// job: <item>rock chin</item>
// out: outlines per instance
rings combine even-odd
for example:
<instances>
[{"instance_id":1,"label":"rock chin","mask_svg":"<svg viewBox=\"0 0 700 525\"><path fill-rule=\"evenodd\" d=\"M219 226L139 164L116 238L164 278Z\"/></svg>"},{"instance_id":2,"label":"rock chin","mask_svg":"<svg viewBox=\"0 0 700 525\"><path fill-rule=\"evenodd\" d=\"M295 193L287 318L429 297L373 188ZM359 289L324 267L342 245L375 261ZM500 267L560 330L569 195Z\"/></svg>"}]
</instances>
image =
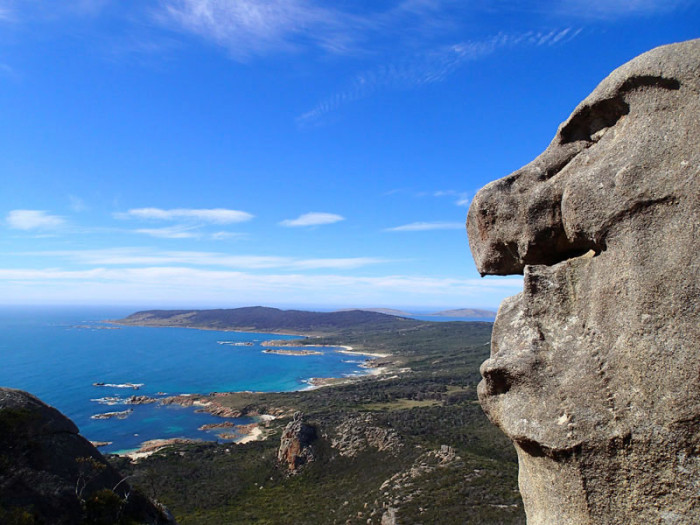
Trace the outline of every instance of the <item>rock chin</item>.
<instances>
[{"instance_id":1,"label":"rock chin","mask_svg":"<svg viewBox=\"0 0 700 525\"><path fill-rule=\"evenodd\" d=\"M700 295L700 84L700 39L655 49L618 68L591 93L561 126L547 150L526 167L481 189L469 209L467 225L471 250L481 274L524 274L524 292L503 302L494 325L491 356L483 365L479 397L486 414L515 442L520 464L520 485L529 523L692 523L700 514L696 483L700 476L700 324L698 302Z\"/></svg>"}]
</instances>

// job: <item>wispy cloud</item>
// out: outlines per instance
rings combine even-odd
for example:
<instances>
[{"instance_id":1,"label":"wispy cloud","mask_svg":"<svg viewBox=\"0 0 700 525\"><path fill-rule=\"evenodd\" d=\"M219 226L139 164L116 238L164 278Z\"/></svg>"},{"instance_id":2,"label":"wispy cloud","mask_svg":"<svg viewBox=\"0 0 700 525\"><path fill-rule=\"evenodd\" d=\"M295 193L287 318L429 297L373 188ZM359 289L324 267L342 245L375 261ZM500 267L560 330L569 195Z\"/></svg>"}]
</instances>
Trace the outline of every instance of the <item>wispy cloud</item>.
<instances>
[{"instance_id":1,"label":"wispy cloud","mask_svg":"<svg viewBox=\"0 0 700 525\"><path fill-rule=\"evenodd\" d=\"M313 124L327 114L347 104L367 98L377 92L401 88L413 88L443 81L467 63L481 59L492 54L502 48L526 45L535 46L550 46L568 41L576 37L581 31L565 28L546 32L529 32L517 34L509 34L501 33L487 40L462 42L420 53L367 71L356 76L348 87L323 100L310 110L297 118L297 124L302 127Z\"/></svg>"},{"instance_id":2,"label":"wispy cloud","mask_svg":"<svg viewBox=\"0 0 700 525\"><path fill-rule=\"evenodd\" d=\"M295 219L287 219L280 222L280 225L287 227L306 227L330 224L346 220L343 216L331 213L311 212L302 215Z\"/></svg>"},{"instance_id":3,"label":"wispy cloud","mask_svg":"<svg viewBox=\"0 0 700 525\"><path fill-rule=\"evenodd\" d=\"M465 192L461 192L453 190L441 190L433 193L433 197L445 197L454 198L456 206L468 206L471 201L470 193Z\"/></svg>"},{"instance_id":4,"label":"wispy cloud","mask_svg":"<svg viewBox=\"0 0 700 525\"><path fill-rule=\"evenodd\" d=\"M127 212L114 214L116 218L124 219L129 218L136 218L154 220L193 220L210 223L219 224L225 224L249 221L255 216L251 214L243 211L219 208L209 209L189 209L185 208L169 209L164 209L149 207L145 208L130 209Z\"/></svg>"},{"instance_id":5,"label":"wispy cloud","mask_svg":"<svg viewBox=\"0 0 700 525\"><path fill-rule=\"evenodd\" d=\"M157 238L172 239L179 239L199 237L200 233L193 231L195 227L177 226L173 226L169 227L144 229L138 229L134 230L135 233L142 234Z\"/></svg>"},{"instance_id":6,"label":"wispy cloud","mask_svg":"<svg viewBox=\"0 0 700 525\"><path fill-rule=\"evenodd\" d=\"M63 226L66 222L63 217L56 215L52 215L46 211L42 210L11 210L6 217L6 224L11 228L21 230L52 230Z\"/></svg>"},{"instance_id":7,"label":"wispy cloud","mask_svg":"<svg viewBox=\"0 0 700 525\"><path fill-rule=\"evenodd\" d=\"M32 252L21 254L36 257L58 257L82 265L115 266L154 265L162 266L171 265L187 265L204 267L209 266L253 270L280 268L298 270L342 269L347 270L391 262L386 259L374 257L320 258L302 258L278 256L234 255L216 252L186 251L164 251L139 248L114 248L98 250L48 251Z\"/></svg>"},{"instance_id":8,"label":"wispy cloud","mask_svg":"<svg viewBox=\"0 0 700 525\"><path fill-rule=\"evenodd\" d=\"M233 58L243 60L253 55L262 55L272 51L288 51L310 43L329 49L341 47L340 43L344 38L345 28L352 17L344 19L339 12L320 6L308 0L160 0L161 9L155 16L162 23L173 29L196 35L226 48Z\"/></svg>"},{"instance_id":9,"label":"wispy cloud","mask_svg":"<svg viewBox=\"0 0 700 525\"><path fill-rule=\"evenodd\" d=\"M383 231L396 232L408 232L423 231L446 230L453 230L464 229L465 227L464 223L454 222L416 222L386 229Z\"/></svg>"},{"instance_id":10,"label":"wispy cloud","mask_svg":"<svg viewBox=\"0 0 700 525\"><path fill-rule=\"evenodd\" d=\"M236 238L245 238L247 234L238 232L220 231L210 233L201 230L200 226L177 225L175 226L156 228L142 228L131 230L125 230L129 233L133 233L150 236L155 238L166 239L207 239L217 241Z\"/></svg>"}]
</instances>

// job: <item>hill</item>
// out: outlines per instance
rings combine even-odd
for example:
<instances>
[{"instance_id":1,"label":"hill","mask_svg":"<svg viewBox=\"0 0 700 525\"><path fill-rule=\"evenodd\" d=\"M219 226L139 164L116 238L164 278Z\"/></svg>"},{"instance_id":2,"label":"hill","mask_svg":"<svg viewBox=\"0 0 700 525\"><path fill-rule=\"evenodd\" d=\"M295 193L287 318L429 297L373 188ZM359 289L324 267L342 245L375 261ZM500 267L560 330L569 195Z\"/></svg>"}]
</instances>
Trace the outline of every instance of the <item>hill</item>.
<instances>
[{"instance_id":1,"label":"hill","mask_svg":"<svg viewBox=\"0 0 700 525\"><path fill-rule=\"evenodd\" d=\"M306 335L325 335L342 331L346 329L374 331L416 327L422 322L414 320L381 313L361 310L354 310L331 312L316 312L297 310L283 310L267 307L256 306L231 309L189 310L158 310L140 311L114 322L118 324L143 326L182 327L222 330L253 331L273 333L282 333Z\"/></svg>"},{"instance_id":2,"label":"hill","mask_svg":"<svg viewBox=\"0 0 700 525\"><path fill-rule=\"evenodd\" d=\"M427 315L433 316L450 317L462 317L475 318L494 319L496 314L495 311L480 309L472 309L466 308L464 309L454 309L442 311Z\"/></svg>"}]
</instances>

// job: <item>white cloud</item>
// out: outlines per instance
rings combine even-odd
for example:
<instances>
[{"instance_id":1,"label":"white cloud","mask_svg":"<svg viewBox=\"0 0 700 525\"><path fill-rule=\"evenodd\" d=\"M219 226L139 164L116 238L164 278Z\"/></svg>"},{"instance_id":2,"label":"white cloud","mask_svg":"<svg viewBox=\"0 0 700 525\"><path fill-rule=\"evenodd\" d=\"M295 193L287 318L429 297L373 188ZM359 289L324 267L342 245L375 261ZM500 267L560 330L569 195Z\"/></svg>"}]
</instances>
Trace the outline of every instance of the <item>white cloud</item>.
<instances>
[{"instance_id":1,"label":"white cloud","mask_svg":"<svg viewBox=\"0 0 700 525\"><path fill-rule=\"evenodd\" d=\"M6 217L6 223L10 228L22 230L43 230L59 228L65 224L65 218L56 215L52 215L45 211L41 210L11 210Z\"/></svg>"},{"instance_id":2,"label":"white cloud","mask_svg":"<svg viewBox=\"0 0 700 525\"><path fill-rule=\"evenodd\" d=\"M416 222L386 229L385 231L399 232L408 231L421 231L444 230L452 230L465 229L465 224L458 222Z\"/></svg>"},{"instance_id":3,"label":"white cloud","mask_svg":"<svg viewBox=\"0 0 700 525\"><path fill-rule=\"evenodd\" d=\"M286 219L279 224L286 227L302 227L315 226L336 223L345 220L343 216L331 213L311 212L302 215L295 219Z\"/></svg>"},{"instance_id":4,"label":"white cloud","mask_svg":"<svg viewBox=\"0 0 700 525\"><path fill-rule=\"evenodd\" d=\"M177 226L168 227L147 229L137 229L133 232L146 235L157 238L173 239L194 238L201 236L197 232L193 231L193 227Z\"/></svg>"},{"instance_id":5,"label":"white cloud","mask_svg":"<svg viewBox=\"0 0 700 525\"><path fill-rule=\"evenodd\" d=\"M255 217L251 214L243 211L219 208L209 209L190 209L186 208L166 209L149 207L143 208L131 209L124 213L115 214L115 217L122 219L129 218L137 218L155 220L186 220L186 219L218 224L225 224L248 221Z\"/></svg>"},{"instance_id":6,"label":"white cloud","mask_svg":"<svg viewBox=\"0 0 700 525\"><path fill-rule=\"evenodd\" d=\"M35 257L59 257L84 265L116 266L131 265L173 265L216 266L252 270L279 268L298 270L341 269L346 270L390 262L386 259L370 257L324 258L300 258L277 256L233 255L215 252L181 251L162 251L137 248L113 248L115 249L31 252L23 254Z\"/></svg>"},{"instance_id":7,"label":"white cloud","mask_svg":"<svg viewBox=\"0 0 700 525\"><path fill-rule=\"evenodd\" d=\"M491 279L467 279L429 278L406 275L396 275L372 277L358 277L338 275L267 274L157 266L140 268L98 268L87 270L70 271L46 269L35 270L0 269L0 295L4 302L29 302L35 300L45 302L87 302L104 301L141 303L145 301L179 303L211 302L221 305L235 301L240 304L350 304L363 305L385 303L389 296L394 304L457 306L467 303L482 306L494 306L504 298L522 289L522 277Z\"/></svg>"}]
</instances>

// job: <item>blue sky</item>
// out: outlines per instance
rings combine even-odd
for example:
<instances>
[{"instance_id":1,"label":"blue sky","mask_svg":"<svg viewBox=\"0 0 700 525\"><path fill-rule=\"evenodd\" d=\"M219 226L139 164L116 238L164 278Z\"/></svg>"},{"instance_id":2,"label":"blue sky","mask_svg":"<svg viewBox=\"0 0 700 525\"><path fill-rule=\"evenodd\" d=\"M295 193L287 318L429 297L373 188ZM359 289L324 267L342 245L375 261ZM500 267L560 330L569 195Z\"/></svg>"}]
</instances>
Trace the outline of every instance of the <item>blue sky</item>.
<instances>
[{"instance_id":1,"label":"blue sky","mask_svg":"<svg viewBox=\"0 0 700 525\"><path fill-rule=\"evenodd\" d=\"M392 0L323 2L316 0L0 0L0 304L122 304L149 307L230 307L256 304L318 308L377 306L425 310L455 307L493 307L522 288L520 277L479 278L469 253L464 224L469 201L481 186L526 164L544 149L569 113L612 69L654 46L700 37L700 2L685 0L572 0L528 2L513 0Z\"/></svg>"}]
</instances>

